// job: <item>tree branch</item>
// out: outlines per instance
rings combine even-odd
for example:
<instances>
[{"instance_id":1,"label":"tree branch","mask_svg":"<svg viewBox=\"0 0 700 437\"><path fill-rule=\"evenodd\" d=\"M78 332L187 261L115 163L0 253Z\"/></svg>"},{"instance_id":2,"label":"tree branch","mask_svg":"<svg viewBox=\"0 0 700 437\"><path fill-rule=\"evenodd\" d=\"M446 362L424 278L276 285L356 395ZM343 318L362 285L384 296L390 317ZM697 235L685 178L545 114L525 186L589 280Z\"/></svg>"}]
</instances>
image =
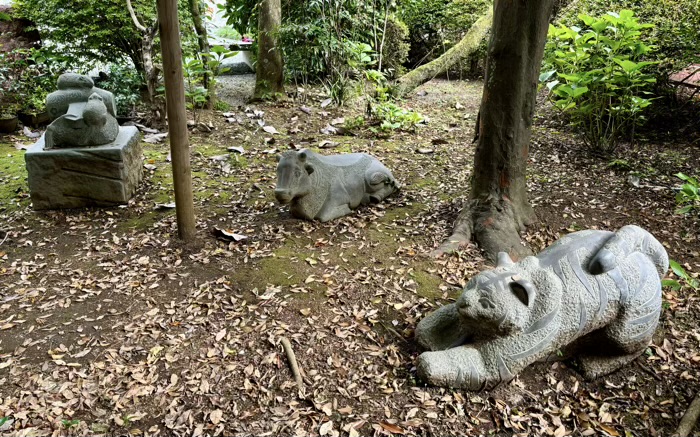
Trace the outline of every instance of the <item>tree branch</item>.
<instances>
[{"instance_id":1,"label":"tree branch","mask_svg":"<svg viewBox=\"0 0 700 437\"><path fill-rule=\"evenodd\" d=\"M126 0L126 4L130 15L134 23L138 30L142 31L140 32L148 33L148 31L145 26L144 26L139 22L131 3L131 0Z\"/></svg>"},{"instance_id":2,"label":"tree branch","mask_svg":"<svg viewBox=\"0 0 700 437\"><path fill-rule=\"evenodd\" d=\"M398 90L401 96L404 96L419 86L449 69L450 67L477 50L481 42L486 36L492 25L493 19L493 6L488 6L487 10L483 14L472 26L461 41L438 58L413 70L399 78L397 82Z\"/></svg>"}]
</instances>

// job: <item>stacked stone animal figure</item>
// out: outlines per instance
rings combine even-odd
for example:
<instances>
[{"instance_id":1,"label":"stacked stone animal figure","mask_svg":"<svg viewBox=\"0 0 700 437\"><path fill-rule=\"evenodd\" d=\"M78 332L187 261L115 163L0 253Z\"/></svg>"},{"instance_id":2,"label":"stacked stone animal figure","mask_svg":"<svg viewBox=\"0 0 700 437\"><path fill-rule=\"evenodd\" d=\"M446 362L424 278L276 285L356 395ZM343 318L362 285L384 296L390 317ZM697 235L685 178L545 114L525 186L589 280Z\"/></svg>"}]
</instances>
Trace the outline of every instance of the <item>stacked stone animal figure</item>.
<instances>
[{"instance_id":1,"label":"stacked stone animal figure","mask_svg":"<svg viewBox=\"0 0 700 437\"><path fill-rule=\"evenodd\" d=\"M650 342L658 323L661 307L661 281L670 265L665 249L652 235L637 226L628 225L615 232L587 230L567 235L539 254L515 263L504 253L499 254L498 267L475 276L468 284L457 302L443 307L424 318L416 328L416 340L429 351L421 354L418 360L418 375L431 384L479 390L510 380L527 366L538 360L574 358L585 378L593 378L612 372L640 355Z\"/></svg>"},{"instance_id":2,"label":"stacked stone animal figure","mask_svg":"<svg viewBox=\"0 0 700 437\"><path fill-rule=\"evenodd\" d=\"M58 90L47 96L47 109L53 121L47 129L45 136L45 149L65 147L84 147L108 144L115 140L119 132L119 127L116 117L116 107L114 98L111 92L94 87L92 79L88 76L72 73L65 73L60 76L57 83Z\"/></svg>"},{"instance_id":3,"label":"stacked stone animal figure","mask_svg":"<svg viewBox=\"0 0 700 437\"><path fill-rule=\"evenodd\" d=\"M278 157L279 163L277 169L278 180L274 195L281 204L290 204L290 212L294 217L325 222L346 215L359 205L379 202L398 189L399 185L391 173L380 161L368 154L359 153L325 156L306 150L286 152Z\"/></svg>"}]
</instances>

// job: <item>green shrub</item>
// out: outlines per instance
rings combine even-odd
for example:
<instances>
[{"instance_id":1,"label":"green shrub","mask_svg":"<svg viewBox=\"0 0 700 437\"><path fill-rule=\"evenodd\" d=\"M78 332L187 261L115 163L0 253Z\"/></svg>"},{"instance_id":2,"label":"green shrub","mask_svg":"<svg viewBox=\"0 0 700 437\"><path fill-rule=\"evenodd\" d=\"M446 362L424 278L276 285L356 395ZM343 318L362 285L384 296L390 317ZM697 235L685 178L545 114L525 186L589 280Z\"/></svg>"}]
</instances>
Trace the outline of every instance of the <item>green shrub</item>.
<instances>
[{"instance_id":1,"label":"green shrub","mask_svg":"<svg viewBox=\"0 0 700 437\"><path fill-rule=\"evenodd\" d=\"M641 35L641 39L648 45L654 45L659 48L651 55L653 60L664 61L659 63L659 75L665 75L668 69L677 69L693 61L697 61L700 54L700 2L696 0L579 0L562 9L556 23L569 26L574 25L578 20L578 15L582 13L593 16L598 16L612 10L628 9L633 10L641 22L653 24L655 28L650 28Z\"/></svg>"},{"instance_id":2,"label":"green shrub","mask_svg":"<svg viewBox=\"0 0 700 437\"><path fill-rule=\"evenodd\" d=\"M241 38L241 34L232 27L230 26L226 26L216 29L215 34L216 36L229 39L238 40Z\"/></svg>"},{"instance_id":3,"label":"green shrub","mask_svg":"<svg viewBox=\"0 0 700 437\"><path fill-rule=\"evenodd\" d=\"M117 64L111 64L107 78L99 82L99 87L111 91L114 95L117 108L117 114L121 116L130 116L141 99L141 95L140 90L144 84L142 76L132 68Z\"/></svg>"},{"instance_id":4,"label":"green shrub","mask_svg":"<svg viewBox=\"0 0 700 437\"><path fill-rule=\"evenodd\" d=\"M38 49L16 49L8 53L0 53L0 106L8 105L25 114L37 114L45 111L46 96L56 89L56 83L59 75L67 69L65 59L46 48Z\"/></svg>"},{"instance_id":5,"label":"green shrub","mask_svg":"<svg viewBox=\"0 0 700 437\"><path fill-rule=\"evenodd\" d=\"M698 178L690 177L682 173L677 173L676 176L685 182L681 187L681 190L676 195L675 199L677 204L681 206L676 212L678 214L685 214L695 210L700 212L700 183Z\"/></svg>"},{"instance_id":6,"label":"green shrub","mask_svg":"<svg viewBox=\"0 0 700 437\"><path fill-rule=\"evenodd\" d=\"M231 105L225 101L217 99L213 105L213 109L217 111L226 112L231 110Z\"/></svg>"},{"instance_id":7,"label":"green shrub","mask_svg":"<svg viewBox=\"0 0 700 437\"><path fill-rule=\"evenodd\" d=\"M402 108L395 103L390 101L386 101L378 104L374 107L374 112L377 119L381 122L380 129L386 131L402 129L405 130L414 130L420 123L424 121L423 117L418 113L414 111Z\"/></svg>"},{"instance_id":8,"label":"green shrub","mask_svg":"<svg viewBox=\"0 0 700 437\"><path fill-rule=\"evenodd\" d=\"M641 60L654 48L641 41L641 32L654 27L650 24L640 24L632 11L623 9L619 14L610 12L598 18L581 14L579 26L550 26L543 71L539 80L545 82L550 90L554 105L568 116L575 127L582 133L585 143L594 151L605 153L613 152L621 139L626 136L633 137L635 127L644 119L643 110L651 104L651 90L655 81L654 76L646 72L646 68L655 62Z\"/></svg>"}]
</instances>

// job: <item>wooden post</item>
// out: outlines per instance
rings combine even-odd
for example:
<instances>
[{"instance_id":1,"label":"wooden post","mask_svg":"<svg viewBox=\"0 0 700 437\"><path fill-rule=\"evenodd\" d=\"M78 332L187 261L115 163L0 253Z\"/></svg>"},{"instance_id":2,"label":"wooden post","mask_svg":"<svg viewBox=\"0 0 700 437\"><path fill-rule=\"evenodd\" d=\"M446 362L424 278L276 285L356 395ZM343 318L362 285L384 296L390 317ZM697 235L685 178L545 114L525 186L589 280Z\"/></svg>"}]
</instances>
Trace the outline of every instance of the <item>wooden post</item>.
<instances>
[{"instance_id":1,"label":"wooden post","mask_svg":"<svg viewBox=\"0 0 700 437\"><path fill-rule=\"evenodd\" d=\"M182 53L180 37L177 0L157 0L165 89L173 174L178 230L179 237L185 241L192 241L195 236L195 220L192 189L189 142L188 136L183 73L182 68Z\"/></svg>"}]
</instances>

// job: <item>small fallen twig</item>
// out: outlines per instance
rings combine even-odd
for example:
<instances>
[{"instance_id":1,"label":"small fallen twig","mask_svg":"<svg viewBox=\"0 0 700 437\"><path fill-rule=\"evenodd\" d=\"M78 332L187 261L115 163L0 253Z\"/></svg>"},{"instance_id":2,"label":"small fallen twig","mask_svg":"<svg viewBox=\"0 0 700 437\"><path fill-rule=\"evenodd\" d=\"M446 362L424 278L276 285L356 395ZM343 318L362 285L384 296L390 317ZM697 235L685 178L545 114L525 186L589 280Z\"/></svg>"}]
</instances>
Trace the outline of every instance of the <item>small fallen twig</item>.
<instances>
[{"instance_id":1,"label":"small fallen twig","mask_svg":"<svg viewBox=\"0 0 700 437\"><path fill-rule=\"evenodd\" d=\"M693 400L684 414L674 435L678 437L687 437L692 431L697 421L700 416L700 393L698 393Z\"/></svg>"},{"instance_id":2,"label":"small fallen twig","mask_svg":"<svg viewBox=\"0 0 700 437\"><path fill-rule=\"evenodd\" d=\"M663 380L662 379L655 371L651 369L639 362L637 363L641 369L659 381Z\"/></svg>"},{"instance_id":3,"label":"small fallen twig","mask_svg":"<svg viewBox=\"0 0 700 437\"><path fill-rule=\"evenodd\" d=\"M293 375L297 385L300 397L304 398L304 387L302 377L300 373L298 365L295 354L293 350L290 341L286 337L282 337L280 341L284 349L288 359L291 371Z\"/></svg>"},{"instance_id":4,"label":"small fallen twig","mask_svg":"<svg viewBox=\"0 0 700 437\"><path fill-rule=\"evenodd\" d=\"M405 343L409 342L400 334L394 329L391 327L387 325L382 321L380 321L380 324L389 332Z\"/></svg>"},{"instance_id":5,"label":"small fallen twig","mask_svg":"<svg viewBox=\"0 0 700 437\"><path fill-rule=\"evenodd\" d=\"M0 234L3 233L4 233L4 237L3 235L1 242L0 240L0 245L1 245L5 242L9 235L9 231L1 230L0 229Z\"/></svg>"}]
</instances>

